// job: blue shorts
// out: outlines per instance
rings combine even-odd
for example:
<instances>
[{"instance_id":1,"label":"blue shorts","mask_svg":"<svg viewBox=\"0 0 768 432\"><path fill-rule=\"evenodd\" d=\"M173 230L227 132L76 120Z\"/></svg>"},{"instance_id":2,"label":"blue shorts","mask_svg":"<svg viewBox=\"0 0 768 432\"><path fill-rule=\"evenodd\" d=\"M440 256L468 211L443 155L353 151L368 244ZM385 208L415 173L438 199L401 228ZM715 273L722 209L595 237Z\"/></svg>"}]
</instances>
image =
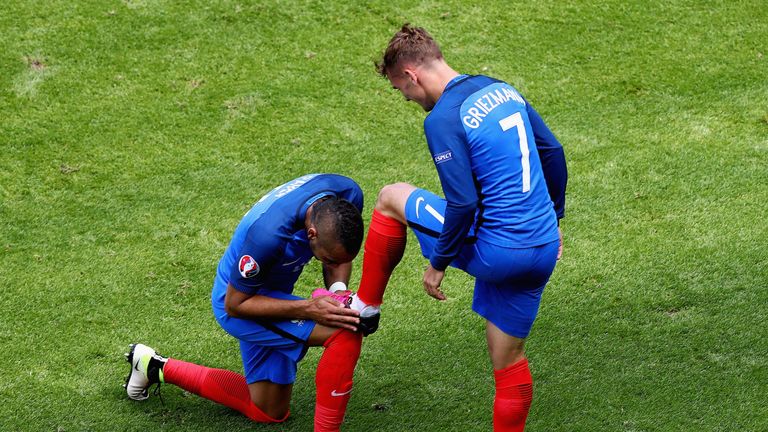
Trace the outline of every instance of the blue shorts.
<instances>
[{"instance_id":1,"label":"blue shorts","mask_svg":"<svg viewBox=\"0 0 768 432\"><path fill-rule=\"evenodd\" d=\"M216 320L225 331L239 340L241 355L247 383L253 383L259 381L269 381L279 384L292 384L296 377L297 364L305 355L308 347L306 342L315 326L315 322L307 320L253 320L230 317L222 306L213 301L213 310ZM276 291L259 294L275 298L291 300L297 300L302 298L293 295Z\"/></svg>"},{"instance_id":2,"label":"blue shorts","mask_svg":"<svg viewBox=\"0 0 768 432\"><path fill-rule=\"evenodd\" d=\"M463 270L476 278L472 309L477 313L511 336L524 338L528 336L537 314L543 290L555 267L559 241L550 242L539 246L524 248L512 248L495 245L474 237L474 233L470 232L466 241L456 258L452 261L451 266ZM417 189L409 196L405 208L405 215L409 225L418 239L423 254L426 258L430 258L442 228L447 201L430 192L422 189Z\"/></svg>"}]
</instances>

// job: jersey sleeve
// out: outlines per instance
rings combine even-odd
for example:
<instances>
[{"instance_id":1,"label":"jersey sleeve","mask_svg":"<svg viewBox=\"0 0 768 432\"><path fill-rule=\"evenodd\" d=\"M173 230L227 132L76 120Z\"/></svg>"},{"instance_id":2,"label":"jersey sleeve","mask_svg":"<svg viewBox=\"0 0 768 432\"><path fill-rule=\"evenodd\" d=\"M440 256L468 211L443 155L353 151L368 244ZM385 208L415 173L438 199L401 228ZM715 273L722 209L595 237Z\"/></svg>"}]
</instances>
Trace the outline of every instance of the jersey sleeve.
<instances>
[{"instance_id":1,"label":"jersey sleeve","mask_svg":"<svg viewBox=\"0 0 768 432\"><path fill-rule=\"evenodd\" d=\"M424 125L425 133L447 203L442 231L430 259L431 266L438 270L445 270L458 253L467 234L474 220L474 216L478 203L478 197L472 172L468 146L463 129L453 128L443 128L449 122L431 123L428 118Z\"/></svg>"},{"instance_id":2,"label":"jersey sleeve","mask_svg":"<svg viewBox=\"0 0 768 432\"><path fill-rule=\"evenodd\" d=\"M568 175L565 157L563 147L534 108L526 101L527 112L533 132L537 150L541 161L542 169L550 196L554 206L558 221L564 217L565 213L565 195Z\"/></svg>"},{"instance_id":3,"label":"jersey sleeve","mask_svg":"<svg viewBox=\"0 0 768 432\"><path fill-rule=\"evenodd\" d=\"M253 295L260 289L264 287L270 269L284 253L284 242L273 232L269 232L255 223L248 231L245 240L237 254L230 270L229 283L236 289L244 293Z\"/></svg>"}]
</instances>

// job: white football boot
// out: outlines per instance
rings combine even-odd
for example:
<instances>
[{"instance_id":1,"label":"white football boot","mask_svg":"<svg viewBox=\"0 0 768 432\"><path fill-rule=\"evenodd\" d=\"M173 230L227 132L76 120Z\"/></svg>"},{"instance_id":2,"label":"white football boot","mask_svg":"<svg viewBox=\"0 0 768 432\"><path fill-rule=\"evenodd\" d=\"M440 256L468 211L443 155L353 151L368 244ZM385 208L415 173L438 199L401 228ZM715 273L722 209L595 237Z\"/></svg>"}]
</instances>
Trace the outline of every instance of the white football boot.
<instances>
[{"instance_id":1,"label":"white football boot","mask_svg":"<svg viewBox=\"0 0 768 432\"><path fill-rule=\"evenodd\" d=\"M154 349L142 344L131 344L129 353L125 354L126 359L132 367L126 379L125 387L127 394L130 399L139 401L147 399L149 396L148 390L151 385L162 382L162 369L167 359L156 353Z\"/></svg>"}]
</instances>

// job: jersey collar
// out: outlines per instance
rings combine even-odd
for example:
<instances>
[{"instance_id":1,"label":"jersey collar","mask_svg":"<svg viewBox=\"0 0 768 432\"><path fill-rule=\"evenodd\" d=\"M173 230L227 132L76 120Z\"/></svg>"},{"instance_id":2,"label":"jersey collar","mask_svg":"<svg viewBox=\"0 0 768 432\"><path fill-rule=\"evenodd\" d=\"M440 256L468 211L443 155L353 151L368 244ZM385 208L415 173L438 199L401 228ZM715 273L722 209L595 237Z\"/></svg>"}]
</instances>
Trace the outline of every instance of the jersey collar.
<instances>
[{"instance_id":1,"label":"jersey collar","mask_svg":"<svg viewBox=\"0 0 768 432\"><path fill-rule=\"evenodd\" d=\"M334 196L336 195L330 192L326 191L317 194L308 199L302 206L299 212L299 222L303 224L306 217L306 214L310 206L317 201L322 198L330 196Z\"/></svg>"},{"instance_id":2,"label":"jersey collar","mask_svg":"<svg viewBox=\"0 0 768 432\"><path fill-rule=\"evenodd\" d=\"M466 74L462 74L455 77L451 80L449 81L444 90L445 91L456 85L460 82L470 77Z\"/></svg>"},{"instance_id":3,"label":"jersey collar","mask_svg":"<svg viewBox=\"0 0 768 432\"><path fill-rule=\"evenodd\" d=\"M470 76L466 74L462 74L455 77L448 82L444 88L442 93L436 102L432 110L434 110L440 102L445 97L444 94L453 87L457 85L461 82L470 77Z\"/></svg>"}]
</instances>

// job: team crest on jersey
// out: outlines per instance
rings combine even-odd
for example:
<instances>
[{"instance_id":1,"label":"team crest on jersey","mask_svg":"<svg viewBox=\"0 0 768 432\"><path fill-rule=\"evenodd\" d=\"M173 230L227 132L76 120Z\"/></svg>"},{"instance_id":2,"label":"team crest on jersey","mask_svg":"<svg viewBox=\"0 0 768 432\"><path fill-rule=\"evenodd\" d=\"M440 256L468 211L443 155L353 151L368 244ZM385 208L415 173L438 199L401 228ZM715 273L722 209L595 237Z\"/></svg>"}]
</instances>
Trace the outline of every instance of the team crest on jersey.
<instances>
[{"instance_id":1,"label":"team crest on jersey","mask_svg":"<svg viewBox=\"0 0 768 432\"><path fill-rule=\"evenodd\" d=\"M241 275L245 278L251 278L256 276L259 272L260 268L257 262L249 255L245 255L240 258L239 265L239 271Z\"/></svg>"},{"instance_id":2,"label":"team crest on jersey","mask_svg":"<svg viewBox=\"0 0 768 432\"><path fill-rule=\"evenodd\" d=\"M449 150L444 152L439 153L434 156L434 161L436 165L439 164L446 162L452 159L452 151Z\"/></svg>"}]
</instances>

